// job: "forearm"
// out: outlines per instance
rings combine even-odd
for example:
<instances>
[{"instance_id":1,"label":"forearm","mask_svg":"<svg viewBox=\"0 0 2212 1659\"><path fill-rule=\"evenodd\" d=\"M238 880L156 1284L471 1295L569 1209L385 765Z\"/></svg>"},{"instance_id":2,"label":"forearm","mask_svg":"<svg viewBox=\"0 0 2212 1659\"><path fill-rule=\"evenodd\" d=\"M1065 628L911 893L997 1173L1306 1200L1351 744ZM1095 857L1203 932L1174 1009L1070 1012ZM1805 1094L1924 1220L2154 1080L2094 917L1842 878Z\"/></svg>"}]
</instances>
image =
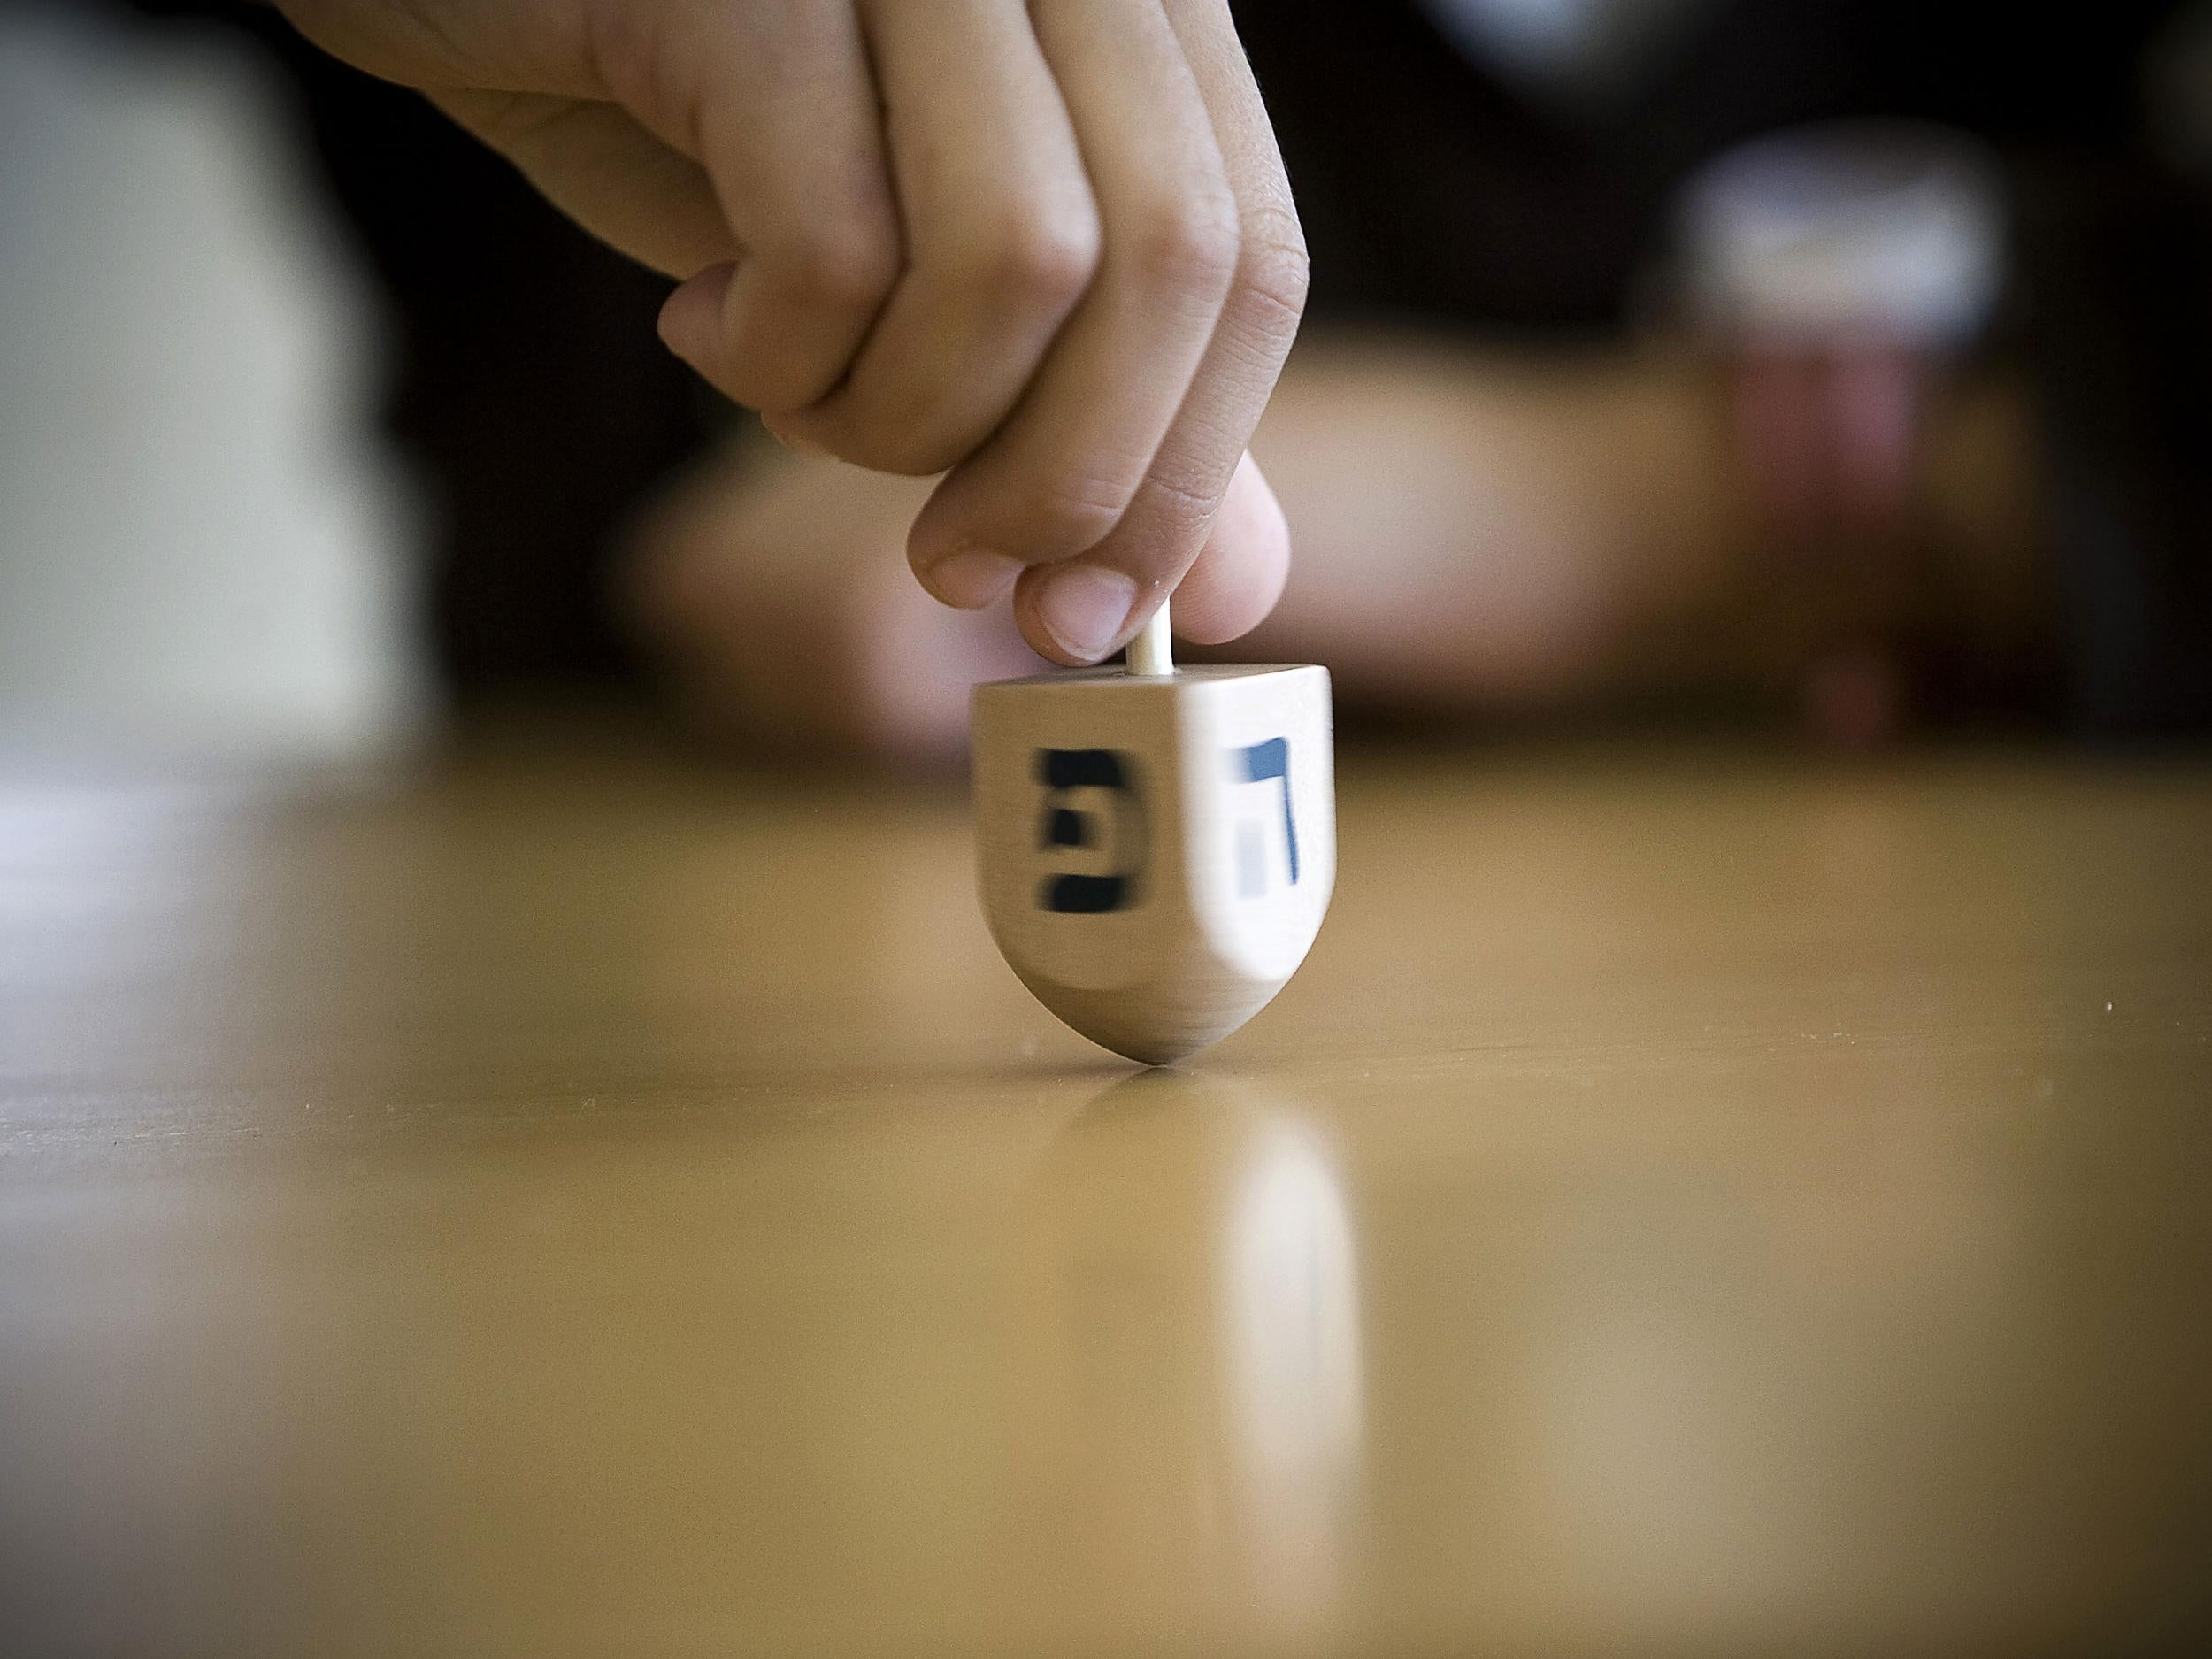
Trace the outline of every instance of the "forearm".
<instances>
[{"instance_id":1,"label":"forearm","mask_svg":"<svg viewBox=\"0 0 2212 1659\"><path fill-rule=\"evenodd\" d=\"M1681 368L1609 353L1574 357L1507 356L1425 340L1368 338L1317 342L1293 361L1255 446L1281 494L1296 539L1297 564L1286 599L1257 640L1265 651L1331 661L1352 695L1511 704L1604 684L1649 651L1646 620L1669 594L1705 586L1747 530L1723 488L1717 427L1698 411L1693 378Z\"/></svg>"},{"instance_id":2,"label":"forearm","mask_svg":"<svg viewBox=\"0 0 2212 1659\"><path fill-rule=\"evenodd\" d=\"M1253 646L1263 654L1330 660L1353 698L1502 709L1672 686L1777 682L1818 652L1826 638L1863 631L1919 639L1939 630L1978 653L2024 649L2041 618L2027 426L2018 397L1993 380L1952 385L1934 398L1920 449L1902 556L1915 562L1911 582L1875 584L1847 541L1810 551L1786 545L1763 515L1711 362L1686 353L1625 350L1517 356L1417 338L1317 341L1294 361L1258 438L1257 452L1277 481L1297 539L1297 568L1283 604Z\"/></svg>"}]
</instances>

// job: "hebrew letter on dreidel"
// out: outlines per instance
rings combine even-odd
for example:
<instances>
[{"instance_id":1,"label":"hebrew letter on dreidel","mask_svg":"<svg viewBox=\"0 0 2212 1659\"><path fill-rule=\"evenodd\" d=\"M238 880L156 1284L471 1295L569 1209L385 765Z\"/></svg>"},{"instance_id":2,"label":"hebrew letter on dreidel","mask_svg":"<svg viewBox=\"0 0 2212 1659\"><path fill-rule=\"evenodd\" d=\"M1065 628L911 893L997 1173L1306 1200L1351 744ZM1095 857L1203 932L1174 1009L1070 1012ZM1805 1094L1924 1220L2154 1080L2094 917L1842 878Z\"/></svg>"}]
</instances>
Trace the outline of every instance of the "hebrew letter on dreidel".
<instances>
[{"instance_id":1,"label":"hebrew letter on dreidel","mask_svg":"<svg viewBox=\"0 0 2212 1659\"><path fill-rule=\"evenodd\" d=\"M1280 781L1285 842L1289 883L1294 886L1299 881L1299 854L1289 770L1289 748L1286 739L1276 737L1232 751L1240 781L1256 783L1275 780ZM1256 870L1245 884L1249 892L1256 892L1263 885Z\"/></svg>"},{"instance_id":2,"label":"hebrew letter on dreidel","mask_svg":"<svg viewBox=\"0 0 2212 1659\"><path fill-rule=\"evenodd\" d=\"M1113 831L1110 845L1121 865L1106 873L1064 872L1047 877L1039 887L1040 907L1058 914L1101 914L1125 908L1135 901L1143 844L1142 810L1131 767L1121 754L1107 749L1040 749L1036 755L1036 775L1046 792L1039 829L1041 848L1083 848L1091 845L1094 816L1068 803L1072 792L1087 788L1107 792L1112 805Z\"/></svg>"}]
</instances>

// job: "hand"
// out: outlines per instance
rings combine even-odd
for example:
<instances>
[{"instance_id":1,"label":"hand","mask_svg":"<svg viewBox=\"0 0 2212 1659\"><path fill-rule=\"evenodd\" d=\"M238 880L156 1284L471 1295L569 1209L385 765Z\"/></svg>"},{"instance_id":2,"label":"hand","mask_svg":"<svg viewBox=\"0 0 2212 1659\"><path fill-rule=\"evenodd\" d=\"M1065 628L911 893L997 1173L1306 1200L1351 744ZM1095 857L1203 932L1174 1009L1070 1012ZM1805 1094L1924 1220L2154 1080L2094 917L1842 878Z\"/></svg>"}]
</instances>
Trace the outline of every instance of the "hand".
<instances>
[{"instance_id":1,"label":"hand","mask_svg":"<svg viewBox=\"0 0 2212 1659\"><path fill-rule=\"evenodd\" d=\"M1966 685L2023 684L2046 655L2051 603L2042 546L2032 405L2020 386L1987 373L1950 378L1928 402L1901 489L1911 557L1895 582L1884 571L1787 557L1719 379L1702 355L1676 349L1514 355L1469 350L1437 338L1309 343L1284 379L1255 443L1279 475L1302 532L1302 581L1245 648L1277 660L1328 662L1342 706L1491 718L1624 704L1648 709L1685 695L1695 705L1800 710L1823 741L1865 746L1911 720L1910 647L1939 641L1943 664ZM1835 645L1853 635L1898 649L1847 657ZM1832 535L1844 511L1838 502L1804 522Z\"/></svg>"},{"instance_id":2,"label":"hand","mask_svg":"<svg viewBox=\"0 0 2212 1659\"><path fill-rule=\"evenodd\" d=\"M611 244L681 280L661 319L671 349L788 441L886 472L943 477L912 526L908 557L926 588L949 604L980 609L1011 591L1022 632L1047 657L1074 664L1118 649L1179 582L1178 631L1199 641L1236 637L1271 608L1286 572L1287 534L1245 446L1294 336L1307 287L1304 247L1272 135L1222 0L278 0L310 37L369 72L413 86L509 157L555 203Z\"/></svg>"},{"instance_id":3,"label":"hand","mask_svg":"<svg viewBox=\"0 0 2212 1659\"><path fill-rule=\"evenodd\" d=\"M710 736L734 747L810 756L856 752L910 765L956 764L965 754L968 692L976 682L1034 672L1041 666L1002 611L975 615L935 606L907 578L895 557L928 485L760 447L756 453L720 456L693 470L648 511L628 540L618 595L672 682L687 715Z\"/></svg>"}]
</instances>

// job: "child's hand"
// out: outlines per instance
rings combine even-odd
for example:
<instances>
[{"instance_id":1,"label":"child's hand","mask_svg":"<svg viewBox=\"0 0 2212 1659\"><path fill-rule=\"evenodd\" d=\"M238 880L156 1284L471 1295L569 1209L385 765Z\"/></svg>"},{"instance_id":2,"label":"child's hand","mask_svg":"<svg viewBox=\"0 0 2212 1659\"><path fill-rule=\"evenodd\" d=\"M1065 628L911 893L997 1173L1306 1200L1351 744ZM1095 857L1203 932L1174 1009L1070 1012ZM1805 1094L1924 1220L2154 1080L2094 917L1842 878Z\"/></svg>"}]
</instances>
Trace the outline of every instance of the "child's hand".
<instances>
[{"instance_id":1,"label":"child's hand","mask_svg":"<svg viewBox=\"0 0 2212 1659\"><path fill-rule=\"evenodd\" d=\"M414 86L517 164L549 197L609 242L682 280L661 319L668 344L726 394L761 410L780 435L875 469L922 475L949 470L913 526L908 554L925 586L948 603L978 609L1013 588L1023 634L1059 661L1092 661L1120 647L1197 562L1178 625L1194 639L1233 638L1263 617L1282 583L1288 541L1259 476L1240 460L1294 333L1307 284L1302 241L1271 133L1222 0L278 0L311 37L370 72Z\"/></svg>"}]
</instances>

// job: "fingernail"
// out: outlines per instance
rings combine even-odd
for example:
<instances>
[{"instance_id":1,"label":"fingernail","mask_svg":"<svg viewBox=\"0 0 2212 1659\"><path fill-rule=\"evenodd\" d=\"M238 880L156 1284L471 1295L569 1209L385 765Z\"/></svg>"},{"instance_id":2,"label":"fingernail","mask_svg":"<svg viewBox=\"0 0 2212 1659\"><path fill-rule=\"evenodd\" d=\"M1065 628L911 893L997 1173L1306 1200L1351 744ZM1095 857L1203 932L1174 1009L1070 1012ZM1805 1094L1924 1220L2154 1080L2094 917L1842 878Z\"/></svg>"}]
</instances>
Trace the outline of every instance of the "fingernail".
<instances>
[{"instance_id":1,"label":"fingernail","mask_svg":"<svg viewBox=\"0 0 2212 1659\"><path fill-rule=\"evenodd\" d=\"M1118 641L1137 597L1133 579L1119 572L1090 565L1072 565L1053 573L1044 583L1037 602L1037 618L1047 633L1066 655L1090 662L1101 658Z\"/></svg>"},{"instance_id":2,"label":"fingernail","mask_svg":"<svg viewBox=\"0 0 2212 1659\"><path fill-rule=\"evenodd\" d=\"M666 349L682 363L697 371L703 357L705 343L692 306L688 304L679 306L672 301L660 312L657 331Z\"/></svg>"},{"instance_id":3,"label":"fingernail","mask_svg":"<svg viewBox=\"0 0 2212 1659\"><path fill-rule=\"evenodd\" d=\"M725 264L704 270L680 285L668 296L657 317L657 331L664 345L674 355L703 375L712 365L718 347L721 308L735 268Z\"/></svg>"},{"instance_id":4,"label":"fingernail","mask_svg":"<svg viewBox=\"0 0 2212 1659\"><path fill-rule=\"evenodd\" d=\"M1018 561L986 548L969 548L949 554L920 572L926 588L943 603L959 608L979 611L994 603L1010 588L1024 568Z\"/></svg>"}]
</instances>

